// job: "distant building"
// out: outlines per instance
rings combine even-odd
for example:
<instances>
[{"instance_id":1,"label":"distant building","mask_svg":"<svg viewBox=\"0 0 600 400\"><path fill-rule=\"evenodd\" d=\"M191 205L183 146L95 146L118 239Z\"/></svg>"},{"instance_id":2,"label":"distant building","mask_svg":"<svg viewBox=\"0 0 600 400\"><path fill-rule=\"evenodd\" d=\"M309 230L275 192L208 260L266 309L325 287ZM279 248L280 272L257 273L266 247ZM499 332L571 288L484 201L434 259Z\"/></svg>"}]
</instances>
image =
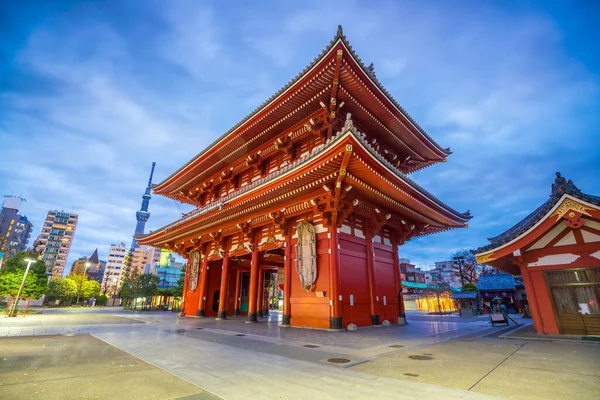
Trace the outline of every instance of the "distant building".
<instances>
[{"instance_id":1,"label":"distant building","mask_svg":"<svg viewBox=\"0 0 600 400\"><path fill-rule=\"evenodd\" d=\"M106 263L102 271L97 273L102 275L101 280L101 290L109 295L117 294L122 286L122 280L124 276L125 260L128 250L124 242L116 244L111 244ZM160 251L151 246L138 246L132 252L130 270L132 274L142 274L147 273L156 274L156 266L158 265L160 257Z\"/></svg>"},{"instance_id":2,"label":"distant building","mask_svg":"<svg viewBox=\"0 0 600 400\"><path fill-rule=\"evenodd\" d=\"M125 257L127 253L127 248L124 242L115 244L111 244L106 263L102 276L101 286L101 290L109 295L116 294L120 288L120 283Z\"/></svg>"},{"instance_id":3,"label":"distant building","mask_svg":"<svg viewBox=\"0 0 600 400\"><path fill-rule=\"evenodd\" d=\"M40 253L40 258L46 263L47 269L47 273L51 275L51 279L62 277L66 263L78 222L78 215L76 214L55 210L48 212L47 217L42 228L41 234L38 237L35 244L35 251Z\"/></svg>"},{"instance_id":4,"label":"distant building","mask_svg":"<svg viewBox=\"0 0 600 400\"><path fill-rule=\"evenodd\" d=\"M440 280L451 287L457 289L462 287L460 277L456 267L455 268L454 261L441 261L439 262L435 262L435 268L430 272L439 274Z\"/></svg>"},{"instance_id":5,"label":"distant building","mask_svg":"<svg viewBox=\"0 0 600 400\"><path fill-rule=\"evenodd\" d=\"M19 208L23 199L19 197L11 196L3 196L5 197L0 215L0 252L4 253L4 260L13 256L18 252L25 250L32 230L32 225L25 215L23 216L18 213ZM3 258L0 258L1 263Z\"/></svg>"},{"instance_id":6,"label":"distant building","mask_svg":"<svg viewBox=\"0 0 600 400\"><path fill-rule=\"evenodd\" d=\"M99 260L98 251L97 248L93 253L88 260L89 264L86 273L88 280L98 280L99 275L102 268L102 264L103 262Z\"/></svg>"},{"instance_id":7,"label":"distant building","mask_svg":"<svg viewBox=\"0 0 600 400\"><path fill-rule=\"evenodd\" d=\"M156 266L158 265L160 257L160 250L153 247L149 246L142 245L135 248L134 250L130 268L131 273L144 274L156 274Z\"/></svg>"},{"instance_id":8,"label":"distant building","mask_svg":"<svg viewBox=\"0 0 600 400\"><path fill-rule=\"evenodd\" d=\"M182 262L176 262L172 253L167 250L161 250L160 255L160 260L158 266L156 267L155 274L159 277L159 281L158 285L159 289L168 289L177 287L181 274L182 269L184 265Z\"/></svg>"},{"instance_id":9,"label":"distant building","mask_svg":"<svg viewBox=\"0 0 600 400\"><path fill-rule=\"evenodd\" d=\"M425 283L425 272L420 270L421 269L410 263L410 260L406 259L400 259L400 263L399 263L401 275L401 279L404 281L420 283Z\"/></svg>"},{"instance_id":10,"label":"distant building","mask_svg":"<svg viewBox=\"0 0 600 400\"><path fill-rule=\"evenodd\" d=\"M97 280L102 266L103 261L99 260L97 248L90 257L82 257L77 260L73 262L69 276L78 275L83 275L85 270L85 274L88 280Z\"/></svg>"}]
</instances>

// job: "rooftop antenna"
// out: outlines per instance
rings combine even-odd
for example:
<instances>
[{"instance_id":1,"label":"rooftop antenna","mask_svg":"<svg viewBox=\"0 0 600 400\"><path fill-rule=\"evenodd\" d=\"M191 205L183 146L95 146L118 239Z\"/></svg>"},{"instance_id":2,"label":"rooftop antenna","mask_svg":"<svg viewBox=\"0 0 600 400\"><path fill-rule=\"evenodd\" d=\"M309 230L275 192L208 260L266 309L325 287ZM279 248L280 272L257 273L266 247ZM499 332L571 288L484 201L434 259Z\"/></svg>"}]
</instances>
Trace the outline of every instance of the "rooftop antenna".
<instances>
[{"instance_id":1,"label":"rooftop antenna","mask_svg":"<svg viewBox=\"0 0 600 400\"><path fill-rule=\"evenodd\" d=\"M152 183L153 173L155 168L156 162L152 162L152 166L151 173L149 178L148 187L150 187Z\"/></svg>"}]
</instances>

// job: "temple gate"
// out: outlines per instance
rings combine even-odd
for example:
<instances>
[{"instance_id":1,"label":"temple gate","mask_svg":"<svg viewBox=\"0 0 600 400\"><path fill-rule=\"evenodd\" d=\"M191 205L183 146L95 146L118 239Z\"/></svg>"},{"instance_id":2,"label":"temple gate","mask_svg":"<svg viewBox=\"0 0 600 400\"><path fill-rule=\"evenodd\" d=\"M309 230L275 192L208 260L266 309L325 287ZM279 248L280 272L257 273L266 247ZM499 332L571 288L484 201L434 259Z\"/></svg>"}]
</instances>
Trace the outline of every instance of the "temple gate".
<instances>
[{"instance_id":1,"label":"temple gate","mask_svg":"<svg viewBox=\"0 0 600 400\"><path fill-rule=\"evenodd\" d=\"M234 315L247 315L247 322L257 322L268 310L265 273L283 271L283 326L301 326L341 330L351 322L360 326L380 324L384 319L396 324L404 319L399 266L398 247L411 238L466 226L471 214L456 212L407 177L410 173L446 160L450 151L439 146L398 104L380 84L372 67L364 66L349 45L340 27L334 40L305 70L242 121L160 184L154 186L154 192L181 202L195 205L196 209L171 224L138 238L138 242L175 251L189 260L184 291L184 314L223 318Z\"/></svg>"}]
</instances>

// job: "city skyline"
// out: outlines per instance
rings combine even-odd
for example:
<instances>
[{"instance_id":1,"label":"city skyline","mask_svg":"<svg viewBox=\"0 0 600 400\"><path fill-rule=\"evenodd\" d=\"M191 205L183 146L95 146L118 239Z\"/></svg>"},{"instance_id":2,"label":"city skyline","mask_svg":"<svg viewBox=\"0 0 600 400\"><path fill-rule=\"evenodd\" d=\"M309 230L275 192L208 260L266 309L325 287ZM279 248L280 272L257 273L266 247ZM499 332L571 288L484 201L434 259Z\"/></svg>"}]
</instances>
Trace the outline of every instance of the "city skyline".
<instances>
[{"instance_id":1,"label":"city skyline","mask_svg":"<svg viewBox=\"0 0 600 400\"><path fill-rule=\"evenodd\" d=\"M575 16L594 15L593 5L565 10L556 5L468 3L480 17L476 22L459 7L442 4L435 11L423 5L385 2L375 6L352 1L332 19L332 6L316 4L260 6L225 15L219 6L192 3L162 4L143 13L108 1L106 7L66 2L36 10L26 5L7 5L8 15L21 24L3 28L1 46L11 60L0 67L7 79L0 81L0 140L7 146L6 161L0 168L0 193L22 193L28 200L20 211L33 222L33 239L40 233L46 210L63 209L79 214L79 226L66 266L97 248L105 255L112 243L131 240L141 188L147 180L149 162L157 160L156 181L164 179L296 75L332 38L340 22L367 64L373 63L379 80L436 141L454 151L445 165L432 166L410 177L455 208L473 213L469 228L418 239L401 247L400 256L420 265L448 259L455 250L476 248L518 221L544 199L556 170L587 192L599 185L598 125L598 55L585 51L598 28ZM153 197L147 229L157 229L191 209L160 196ZM244 21L246 14L267 13L269 22L259 26ZM39 148L27 148L25 141L39 143ZM507 33L503 28L509 20L513 29ZM433 32L424 31L420 26L435 27ZM388 15L402 16L393 22ZM402 25L398 31L385 28Z\"/></svg>"}]
</instances>

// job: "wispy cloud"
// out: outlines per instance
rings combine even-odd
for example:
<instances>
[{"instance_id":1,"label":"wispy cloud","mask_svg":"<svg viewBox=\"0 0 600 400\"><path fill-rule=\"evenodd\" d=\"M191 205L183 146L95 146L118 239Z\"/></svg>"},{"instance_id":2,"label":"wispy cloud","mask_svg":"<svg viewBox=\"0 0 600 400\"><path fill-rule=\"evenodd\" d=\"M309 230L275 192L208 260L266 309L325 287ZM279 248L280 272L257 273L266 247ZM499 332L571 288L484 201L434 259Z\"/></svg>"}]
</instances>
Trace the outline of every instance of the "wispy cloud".
<instances>
[{"instance_id":1,"label":"wispy cloud","mask_svg":"<svg viewBox=\"0 0 600 400\"><path fill-rule=\"evenodd\" d=\"M80 213L80 222L69 262L98 248L105 255L111 242L130 239L151 161L157 161L156 181L165 177L219 136L298 73L332 38L338 23L342 24L351 43L366 64L373 62L379 78L389 90L436 140L454 151L448 162L416 173L413 178L456 209L473 211L470 228L419 239L402 247L401 256L428 263L448 257L455 249L476 247L514 223L546 199L555 170L559 170L588 192L599 186L599 99L598 65L581 48L597 28L581 29L584 20L575 28L564 21L582 16L574 10L559 14L553 10L520 5L471 2L458 6L449 4L344 2L344 6L323 2L236 4L184 1L122 4L113 1L69 6L50 4L34 11L18 4L6 9L9 20L20 22L0 28L0 52L3 56L0 77L0 146L4 157L0 163L0 192L22 194L28 199L23 211L34 221L37 236L47 209L74 209ZM187 207L159 197L152 198L149 230L176 219Z\"/></svg>"}]
</instances>

